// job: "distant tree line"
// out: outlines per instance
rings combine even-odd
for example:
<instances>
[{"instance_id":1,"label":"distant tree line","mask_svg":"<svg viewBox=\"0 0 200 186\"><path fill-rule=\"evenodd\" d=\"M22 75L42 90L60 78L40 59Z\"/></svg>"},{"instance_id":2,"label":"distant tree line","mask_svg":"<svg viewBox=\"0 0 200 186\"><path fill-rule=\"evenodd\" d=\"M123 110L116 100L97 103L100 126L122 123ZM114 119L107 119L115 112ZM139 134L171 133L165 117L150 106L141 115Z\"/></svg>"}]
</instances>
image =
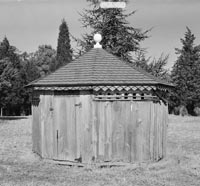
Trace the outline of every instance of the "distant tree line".
<instances>
[{"instance_id":1,"label":"distant tree line","mask_svg":"<svg viewBox=\"0 0 200 186\"><path fill-rule=\"evenodd\" d=\"M73 57L81 55L91 49L94 46L93 35L98 32L104 37L101 43L104 49L125 61L132 63L137 67L141 68L161 79L165 80L174 84L175 88L165 95L169 102L169 110L171 113L180 114L200 115L200 45L194 45L195 37L188 27L183 39L181 39L182 49L175 49L178 56L171 71L166 68L169 57L168 55L161 54L159 58L146 57L147 53L146 49L141 47L141 42L147 38L151 29L143 31L130 25L127 19L135 14L135 11L128 13L121 9L101 9L98 5L98 1L94 0L87 0L91 5L89 9L85 9L81 14L81 22L83 27L88 28L89 32L84 34L82 38L77 39L70 33L66 21L63 19L59 29L58 43L56 51L49 45L42 45L38 47L37 51L30 53L25 52L23 53L19 52L15 46L11 46L6 36L0 44L0 109L1 115L26 115L31 114L31 90L24 87L31 82L43 77L53 72L64 65L70 63ZM73 50L70 43L71 39L77 43L77 47Z\"/></svg>"}]
</instances>

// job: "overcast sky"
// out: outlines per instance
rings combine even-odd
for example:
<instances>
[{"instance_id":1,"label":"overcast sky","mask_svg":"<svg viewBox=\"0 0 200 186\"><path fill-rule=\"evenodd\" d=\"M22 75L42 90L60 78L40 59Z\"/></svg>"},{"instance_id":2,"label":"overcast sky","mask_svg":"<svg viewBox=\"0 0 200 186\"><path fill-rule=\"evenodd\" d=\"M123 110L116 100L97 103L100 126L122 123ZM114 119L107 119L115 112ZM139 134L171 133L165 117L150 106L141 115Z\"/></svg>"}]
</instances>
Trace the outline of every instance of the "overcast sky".
<instances>
[{"instance_id":1,"label":"overcast sky","mask_svg":"<svg viewBox=\"0 0 200 186\"><path fill-rule=\"evenodd\" d=\"M79 19L80 17L79 12L88 7L86 0L0 0L0 39L1 41L5 35L9 39L10 43L15 46L21 51L33 52L42 44L51 44L55 49L57 44L58 30L62 18L65 18L68 24L70 32L75 36L78 37L86 31L81 26ZM176 59L174 48L177 47L181 47L180 38L183 37L186 30L186 26L188 26L196 36L196 44L200 44L200 0L131 0L127 7L127 11L133 10L137 10L137 13L129 19L132 26L142 28L143 30L148 29L153 27L153 29L150 33L151 37L142 43L142 46L148 48L148 55L158 57L163 52L166 54L170 54L169 66L170 68Z\"/></svg>"}]
</instances>

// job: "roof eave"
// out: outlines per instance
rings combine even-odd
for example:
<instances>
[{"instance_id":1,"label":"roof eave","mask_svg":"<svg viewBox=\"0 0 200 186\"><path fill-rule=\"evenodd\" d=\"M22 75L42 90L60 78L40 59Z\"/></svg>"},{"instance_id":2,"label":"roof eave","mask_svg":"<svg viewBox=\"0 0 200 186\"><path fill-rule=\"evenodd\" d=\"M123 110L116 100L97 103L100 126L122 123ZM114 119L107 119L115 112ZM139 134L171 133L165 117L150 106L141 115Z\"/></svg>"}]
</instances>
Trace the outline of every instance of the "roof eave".
<instances>
[{"instance_id":1,"label":"roof eave","mask_svg":"<svg viewBox=\"0 0 200 186\"><path fill-rule=\"evenodd\" d=\"M30 84L25 87L76 87L81 86L79 87L84 86L159 86L171 88L176 87L172 84L168 84L156 83L88 83L72 84L39 84L35 83L37 84Z\"/></svg>"}]
</instances>

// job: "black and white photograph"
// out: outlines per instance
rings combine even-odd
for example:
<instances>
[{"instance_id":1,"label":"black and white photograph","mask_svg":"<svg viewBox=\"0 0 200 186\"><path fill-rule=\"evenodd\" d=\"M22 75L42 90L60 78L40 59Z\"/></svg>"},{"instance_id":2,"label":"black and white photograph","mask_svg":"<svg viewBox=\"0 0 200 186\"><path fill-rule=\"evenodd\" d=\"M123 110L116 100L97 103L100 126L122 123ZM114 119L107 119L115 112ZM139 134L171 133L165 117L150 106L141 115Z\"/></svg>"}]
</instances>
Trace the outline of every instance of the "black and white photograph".
<instances>
[{"instance_id":1,"label":"black and white photograph","mask_svg":"<svg viewBox=\"0 0 200 186\"><path fill-rule=\"evenodd\" d=\"M200 20L200 0L0 0L0 186L200 186Z\"/></svg>"}]
</instances>

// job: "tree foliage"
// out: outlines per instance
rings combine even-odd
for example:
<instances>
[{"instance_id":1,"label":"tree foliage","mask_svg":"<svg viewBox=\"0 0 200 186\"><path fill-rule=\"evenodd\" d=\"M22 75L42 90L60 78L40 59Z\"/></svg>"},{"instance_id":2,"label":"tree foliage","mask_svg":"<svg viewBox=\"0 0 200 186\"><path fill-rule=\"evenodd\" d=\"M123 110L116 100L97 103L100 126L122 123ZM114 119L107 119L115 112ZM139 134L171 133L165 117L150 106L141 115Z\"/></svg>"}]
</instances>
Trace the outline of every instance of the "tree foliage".
<instances>
[{"instance_id":1,"label":"tree foliage","mask_svg":"<svg viewBox=\"0 0 200 186\"><path fill-rule=\"evenodd\" d=\"M59 67L69 63L70 61L71 63L72 57L72 51L70 43L69 32L67 24L65 20L63 19L61 24L59 28L59 34L57 48L57 57L56 55L57 60L56 69L59 68Z\"/></svg>"},{"instance_id":2,"label":"tree foliage","mask_svg":"<svg viewBox=\"0 0 200 186\"><path fill-rule=\"evenodd\" d=\"M31 54L30 55L30 63L27 65L31 65L36 66L38 72L40 77L43 77L47 75L56 69L56 51L49 45L43 45L39 46L37 51Z\"/></svg>"},{"instance_id":3,"label":"tree foliage","mask_svg":"<svg viewBox=\"0 0 200 186\"><path fill-rule=\"evenodd\" d=\"M158 59L154 58L152 59L151 57L147 58L146 57L144 52L143 51L139 51L136 56L132 63L134 63L136 67L142 68L142 69L156 77L157 77L164 80L170 81L169 72L169 71L166 67L168 62L169 56L170 55L165 55L162 53Z\"/></svg>"},{"instance_id":4,"label":"tree foliage","mask_svg":"<svg viewBox=\"0 0 200 186\"><path fill-rule=\"evenodd\" d=\"M176 53L179 55L178 58L173 67L171 75L172 81L176 86L170 97L171 99L171 106L178 106L182 105L185 106L188 110L189 114L194 114L194 110L195 106L200 106L200 46L196 46L194 43L195 39L194 33L193 35L191 31L188 27L187 30L185 34L184 39L181 39L182 47L181 49L176 49Z\"/></svg>"},{"instance_id":5,"label":"tree foliage","mask_svg":"<svg viewBox=\"0 0 200 186\"><path fill-rule=\"evenodd\" d=\"M29 54L25 52L20 54L16 48L10 44L7 38L3 38L5 39L0 43L0 108L3 108L4 115L11 115L30 114L31 99L31 95L32 91L30 89L26 89L25 86L36 79L44 76L55 70L56 62L56 51L52 47L48 45L44 45L40 46L36 52Z\"/></svg>"},{"instance_id":6,"label":"tree foliage","mask_svg":"<svg viewBox=\"0 0 200 186\"><path fill-rule=\"evenodd\" d=\"M134 15L135 11L126 14L125 10L119 9L104 9L100 8L97 1L92 0L88 0L91 4L90 9L85 10L81 15L81 20L83 27L88 28L91 32L83 35L83 39L77 41L82 51L88 51L91 47L92 49L94 44L93 39L94 34L98 32L103 36L101 43L104 49L121 58L129 62L131 58L131 52L137 51L141 49L140 42L147 38L147 31L142 31L141 29L132 27L127 20L127 18Z\"/></svg>"},{"instance_id":7,"label":"tree foliage","mask_svg":"<svg viewBox=\"0 0 200 186\"><path fill-rule=\"evenodd\" d=\"M0 44L0 107L3 108L9 108L12 110L17 107L23 102L22 91L22 86L20 72L22 67L20 63L20 60L15 47L11 46L7 38L5 37L3 41Z\"/></svg>"}]
</instances>

